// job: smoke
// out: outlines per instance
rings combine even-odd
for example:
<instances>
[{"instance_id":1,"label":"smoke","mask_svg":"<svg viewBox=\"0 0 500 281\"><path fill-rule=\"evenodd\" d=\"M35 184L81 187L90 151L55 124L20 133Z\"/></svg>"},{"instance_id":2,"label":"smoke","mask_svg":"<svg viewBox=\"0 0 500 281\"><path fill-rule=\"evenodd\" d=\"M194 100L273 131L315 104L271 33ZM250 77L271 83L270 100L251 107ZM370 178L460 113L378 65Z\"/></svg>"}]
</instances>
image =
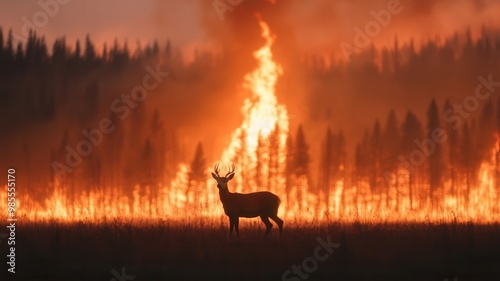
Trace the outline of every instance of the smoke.
<instances>
[{"instance_id":1,"label":"smoke","mask_svg":"<svg viewBox=\"0 0 500 281\"><path fill-rule=\"evenodd\" d=\"M219 20L213 1L199 1L202 10L201 14L201 25L210 39L223 46L232 45L236 47L251 46L252 39L257 35L254 14L259 13L269 23L274 33L290 48L295 48L302 53L321 53L338 57L340 50L340 43L345 42L352 43L355 34L354 27L364 28L368 22L374 20L371 11L386 10L389 5L396 5L402 7L402 12L393 16L390 22L372 42L377 46L391 46L395 37L399 38L402 43L414 38L417 44L438 36L446 37L469 28L477 33L483 25L498 28L500 21L495 13L500 7L500 2L490 0L460 1L448 0L440 1L424 0L420 1L402 0L395 0L331 1L327 0L305 1L296 0L284 1L278 1L274 4L264 0L259 1L245 1L229 10L225 11L223 21Z\"/></svg>"},{"instance_id":2,"label":"smoke","mask_svg":"<svg viewBox=\"0 0 500 281\"><path fill-rule=\"evenodd\" d=\"M202 29L210 45L218 51L222 50L232 55L233 66L236 71L250 70L255 62L250 54L262 44L256 19L257 14L267 22L276 37L273 52L277 61L284 67L287 78L300 82L306 79L297 67L298 61L311 55L323 57L328 60L345 61L341 48L342 42L353 45L357 27L364 31L367 23L375 20L372 13L387 10L389 6L398 5L402 11L392 15L390 20L370 42L378 49L385 48L392 49L397 38L400 46L406 44L412 40L418 52L420 46L431 40L442 40L457 33L463 34L469 28L474 39L480 36L482 27L496 28L500 27L500 20L494 13L500 9L500 1L482 0L471 1L461 0L457 1L451 0L438 1L426 0L417 1L403 0L383 0L333 1L325 0L305 1L295 0L270 2L265 0L251 1L217 1L232 7L224 12L224 20L220 19L213 1L191 0L198 4L199 25ZM300 90L305 91L310 90L309 86ZM287 100L295 95L287 94ZM231 6L235 2L240 4Z\"/></svg>"}]
</instances>

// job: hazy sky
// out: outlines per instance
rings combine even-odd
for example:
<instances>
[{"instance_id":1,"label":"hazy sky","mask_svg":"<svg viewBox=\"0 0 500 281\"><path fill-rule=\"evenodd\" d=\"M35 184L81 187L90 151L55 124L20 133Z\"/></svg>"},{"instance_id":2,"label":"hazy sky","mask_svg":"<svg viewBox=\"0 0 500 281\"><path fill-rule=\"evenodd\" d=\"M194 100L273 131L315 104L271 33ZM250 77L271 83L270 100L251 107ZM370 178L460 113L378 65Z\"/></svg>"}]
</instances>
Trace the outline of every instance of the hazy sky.
<instances>
[{"instance_id":1,"label":"hazy sky","mask_svg":"<svg viewBox=\"0 0 500 281\"><path fill-rule=\"evenodd\" d=\"M50 17L47 24L38 27L38 33L45 35L48 42L52 42L55 38L65 35L69 44L73 44L77 38L83 39L89 33L92 39L99 44L105 41L111 42L116 38L122 43L126 38L130 47L134 48L138 40L144 43L149 42L156 38L162 41L169 37L178 46L187 46L197 43L203 43L204 37L203 32L198 22L200 9L195 1L175 0L164 1L154 0L129 1L117 0L101 1L97 0L66 0L67 4L59 5L59 11ZM5 29L12 28L15 33L22 35L22 28L25 24L23 16L35 24L34 17L43 10L38 1L1 0L0 5L0 23ZM58 0L40 0L45 3L53 2ZM43 16L37 20L43 23Z\"/></svg>"},{"instance_id":2,"label":"hazy sky","mask_svg":"<svg viewBox=\"0 0 500 281\"><path fill-rule=\"evenodd\" d=\"M443 0L439 1L427 0L359 0L355 1L341 0L336 1L324 0L303 1L299 0L282 0L273 5L263 0L244 0L231 11L225 12L223 21L219 18L213 4L214 0L144 0L140 1L124 0L41 0L37 1L1 0L0 5L0 25L5 29L12 28L15 34L22 35L23 17L34 23L44 23L43 10L40 3L69 2L59 5L57 13L48 16L48 22L37 27L39 34L44 34L49 44L57 37L66 36L68 43L72 45L77 38L83 39L88 32L99 48L103 42L111 42L116 38L121 42L127 39L129 46L134 49L137 41L150 42L157 37L162 44L169 37L175 45L191 52L195 47L210 48L221 45L221 38L213 35L239 31L231 29L231 23L240 20L242 14L261 12L287 28L280 29L288 33L286 37L295 40L294 45L308 52L331 50L339 51L341 42L352 44L355 35L354 26L364 29L367 23L373 19L371 12L387 9L387 5L393 1L399 2L403 11L392 16L388 26L382 28L373 40L376 44L392 41L396 35L404 42L413 36L418 40L426 40L437 35L448 35L456 31L462 31L468 26L475 32L484 24L491 27L498 27L500 22L500 0ZM227 0L217 0L227 4ZM276 32L280 37L279 28Z\"/></svg>"}]
</instances>

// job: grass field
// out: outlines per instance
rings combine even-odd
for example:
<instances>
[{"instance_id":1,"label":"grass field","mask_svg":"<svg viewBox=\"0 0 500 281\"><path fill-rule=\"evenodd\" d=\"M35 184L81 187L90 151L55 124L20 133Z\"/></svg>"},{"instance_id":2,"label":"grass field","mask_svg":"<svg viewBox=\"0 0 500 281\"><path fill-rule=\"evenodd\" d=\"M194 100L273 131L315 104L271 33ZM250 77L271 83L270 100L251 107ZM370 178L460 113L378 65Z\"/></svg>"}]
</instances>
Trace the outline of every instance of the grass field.
<instances>
[{"instance_id":1,"label":"grass field","mask_svg":"<svg viewBox=\"0 0 500 281\"><path fill-rule=\"evenodd\" d=\"M286 223L282 239L275 226L267 238L263 238L264 226L256 220L246 220L240 223L240 237L228 238L227 221L205 225L196 222L182 225L166 222L136 224L119 222L66 224L60 223L21 223L16 231L16 280L305 280L452 280L456 277L460 280L500 280L500 224L479 225L475 224L416 224L338 223L315 225ZM316 269L313 259L315 250L320 244L318 238L342 244L333 253L327 254L326 250L320 249L323 261L317 261ZM292 272L283 279L283 273L295 265L303 267L304 260L306 267L313 270L309 273L302 268L302 277ZM123 267L128 277L120 279L113 275L112 270L121 273ZM6 252L6 243L1 243L2 253Z\"/></svg>"}]
</instances>

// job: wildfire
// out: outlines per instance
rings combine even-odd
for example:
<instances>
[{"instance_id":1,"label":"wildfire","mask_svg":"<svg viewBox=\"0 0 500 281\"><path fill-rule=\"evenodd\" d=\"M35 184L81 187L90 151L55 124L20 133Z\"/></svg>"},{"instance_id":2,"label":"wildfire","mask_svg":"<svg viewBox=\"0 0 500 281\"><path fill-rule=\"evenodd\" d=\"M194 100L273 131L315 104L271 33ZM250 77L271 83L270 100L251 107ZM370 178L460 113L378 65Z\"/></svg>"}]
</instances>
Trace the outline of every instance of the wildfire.
<instances>
[{"instance_id":1,"label":"wildfire","mask_svg":"<svg viewBox=\"0 0 500 281\"><path fill-rule=\"evenodd\" d=\"M329 186L329 192L312 193L307 189L311 184L308 178L297 176L287 170L289 119L286 107L278 102L275 92L276 83L283 70L273 59L272 46L275 39L266 23L259 18L259 24L266 43L252 54L259 65L244 77L243 85L250 95L242 105L243 122L233 133L229 144L219 159L225 164L236 163L236 176L229 186L232 192L249 192L267 190L279 195L282 201L279 215L287 221L309 222L322 220L327 221L440 221L453 220L486 222L499 220L498 204L500 195L495 187L498 176L498 157L500 149L498 138L490 153L490 157L480 165L474 186L453 186L448 180L437 192L443 202L439 207L432 206L426 196L419 193L430 190L428 182L420 182L418 191L412 188L411 173L402 168L389 180L386 192L382 194L372 191L368 180L338 180ZM224 216L216 188L212 179L208 177L211 167L206 172L207 177L204 181L192 183L189 179L190 166L184 163L179 166L175 179L167 186L135 186L130 194L126 195L120 188L107 186L99 191L84 191L77 193L55 179L49 186L52 191L50 196L42 201L36 200L26 193L19 196L17 214L24 219L33 221L56 220L72 222L85 220L90 222L110 219L151 221L167 219L185 222L191 220L216 223ZM7 185L0 194L0 208L5 209ZM341 171L347 168L340 166Z\"/></svg>"},{"instance_id":2,"label":"wildfire","mask_svg":"<svg viewBox=\"0 0 500 281\"><path fill-rule=\"evenodd\" d=\"M234 131L229 145L222 155L221 159L223 163L237 162L239 170L236 174L235 190L249 192L261 187L257 187L256 177L249 176L243 177L246 171L256 171L268 175L270 170L269 161L264 161L269 155L269 149L273 144L277 157L273 168L277 169L276 173L281 174L285 166L286 140L289 128L288 113L284 105L279 104L275 92L275 88L278 78L282 73L281 67L274 61L271 49L274 39L267 24L259 19L259 24L262 31L261 35L265 40L265 45L252 54L258 62L258 67L244 77L244 87L251 92L251 96L244 101L242 112L244 119L242 125ZM277 178L276 184L284 180ZM275 189L276 185L270 188Z\"/></svg>"},{"instance_id":3,"label":"wildfire","mask_svg":"<svg viewBox=\"0 0 500 281\"><path fill-rule=\"evenodd\" d=\"M259 24L262 30L262 37L266 40L266 44L258 50L254 52L254 56L258 61L258 67L253 71L245 76L245 82L244 87L252 92L252 96L246 99L243 106L242 111L244 118L243 124L233 133L231 142L227 149L222 153L222 162L232 162L242 145L241 140L244 137L245 152L252 160L249 167L256 167L256 161L255 154L260 138L268 139L270 135L278 126L280 130L280 145L280 150L284 150L284 146L288 132L288 114L285 106L278 104L275 92L275 86L279 75L283 74L281 67L274 61L271 49L274 39L270 32L268 25L260 19Z\"/></svg>"}]
</instances>

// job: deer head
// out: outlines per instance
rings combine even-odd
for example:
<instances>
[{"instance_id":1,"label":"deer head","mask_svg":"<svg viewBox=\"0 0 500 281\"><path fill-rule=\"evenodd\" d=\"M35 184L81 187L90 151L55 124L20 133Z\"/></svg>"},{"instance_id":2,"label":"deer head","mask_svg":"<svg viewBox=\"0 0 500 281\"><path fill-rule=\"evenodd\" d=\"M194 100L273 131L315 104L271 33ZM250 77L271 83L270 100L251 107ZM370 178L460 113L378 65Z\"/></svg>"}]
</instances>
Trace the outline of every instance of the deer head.
<instances>
[{"instance_id":1,"label":"deer head","mask_svg":"<svg viewBox=\"0 0 500 281\"><path fill-rule=\"evenodd\" d=\"M227 184L234 176L234 171L235 167L234 164L232 164L226 175L222 177L222 176L219 175L220 170L219 163L217 163L214 168L214 172L211 173L213 178L217 181L217 188L221 189L219 190L228 189Z\"/></svg>"}]
</instances>

